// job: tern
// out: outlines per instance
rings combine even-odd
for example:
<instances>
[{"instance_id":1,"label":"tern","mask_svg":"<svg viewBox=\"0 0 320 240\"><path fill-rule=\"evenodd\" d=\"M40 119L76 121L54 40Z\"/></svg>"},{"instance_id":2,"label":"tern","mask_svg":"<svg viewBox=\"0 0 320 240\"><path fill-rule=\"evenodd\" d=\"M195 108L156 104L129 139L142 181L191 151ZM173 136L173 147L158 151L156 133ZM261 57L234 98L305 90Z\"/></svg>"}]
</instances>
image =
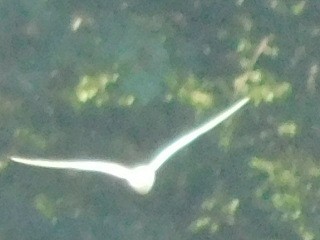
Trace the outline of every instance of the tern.
<instances>
[{"instance_id":1,"label":"tern","mask_svg":"<svg viewBox=\"0 0 320 240\"><path fill-rule=\"evenodd\" d=\"M249 102L249 98L245 97L203 124L186 134L177 139L167 146L152 158L149 163L144 164L133 167L128 167L114 162L110 162L103 160L86 159L68 160L54 160L37 158L37 159L26 158L15 156L11 156L10 159L15 162L28 165L47 168L64 169L73 169L77 170L98 172L108 174L124 180L139 194L146 194L150 192L154 184L157 170L173 155L178 151L193 141L200 136L209 131L232 115Z\"/></svg>"}]
</instances>

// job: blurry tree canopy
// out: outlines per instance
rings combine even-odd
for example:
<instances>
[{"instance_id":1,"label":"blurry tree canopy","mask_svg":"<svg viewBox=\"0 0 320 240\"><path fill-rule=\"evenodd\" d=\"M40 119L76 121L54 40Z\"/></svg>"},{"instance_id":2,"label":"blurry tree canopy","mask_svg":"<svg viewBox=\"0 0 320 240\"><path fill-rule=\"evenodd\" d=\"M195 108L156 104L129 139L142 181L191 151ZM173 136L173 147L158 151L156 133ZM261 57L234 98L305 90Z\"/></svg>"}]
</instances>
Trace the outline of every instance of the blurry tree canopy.
<instances>
[{"instance_id":1,"label":"blurry tree canopy","mask_svg":"<svg viewBox=\"0 0 320 240\"><path fill-rule=\"evenodd\" d=\"M320 97L319 70L320 48L320 2L309 0L232 0L173 0L169 1L141 0L120 1L110 0L1 0L0 5L0 191L0 239L182 239L274 239L278 240L291 239L320 240ZM95 158L111 159L130 165L135 165L149 158L153 152L243 96L251 96L251 103L226 122L177 154L159 173L158 182L150 194L143 197L137 195L120 182L103 175L35 168L9 163L7 156L12 154L32 157Z\"/></svg>"}]
</instances>

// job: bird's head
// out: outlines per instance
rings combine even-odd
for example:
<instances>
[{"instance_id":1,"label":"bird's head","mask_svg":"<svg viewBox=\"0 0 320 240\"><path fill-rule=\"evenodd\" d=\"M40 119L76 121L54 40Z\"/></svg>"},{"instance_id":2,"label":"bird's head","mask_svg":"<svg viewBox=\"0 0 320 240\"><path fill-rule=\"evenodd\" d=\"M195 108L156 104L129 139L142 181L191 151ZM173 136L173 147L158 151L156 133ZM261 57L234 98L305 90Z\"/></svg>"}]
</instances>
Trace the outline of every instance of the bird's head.
<instances>
[{"instance_id":1,"label":"bird's head","mask_svg":"<svg viewBox=\"0 0 320 240\"><path fill-rule=\"evenodd\" d=\"M155 172L150 166L146 165L143 165L133 168L131 172L127 178L127 180L129 184L137 193L142 194L147 194L152 189L155 179Z\"/></svg>"}]
</instances>

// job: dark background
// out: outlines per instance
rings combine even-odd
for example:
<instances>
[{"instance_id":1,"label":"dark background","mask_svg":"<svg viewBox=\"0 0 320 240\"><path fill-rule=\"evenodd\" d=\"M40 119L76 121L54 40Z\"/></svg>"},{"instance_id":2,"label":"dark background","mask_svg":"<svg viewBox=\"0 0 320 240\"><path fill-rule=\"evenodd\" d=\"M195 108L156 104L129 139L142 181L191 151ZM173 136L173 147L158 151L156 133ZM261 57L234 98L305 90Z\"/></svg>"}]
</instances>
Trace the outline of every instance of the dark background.
<instances>
[{"instance_id":1,"label":"dark background","mask_svg":"<svg viewBox=\"0 0 320 240\"><path fill-rule=\"evenodd\" d=\"M0 5L0 240L45 239L91 240L98 239L169 239L180 240L195 239L264 240L300 239L305 240L320 239L320 104L319 76L320 38L320 2L309 0L278 1L260 0L173 0L167 1L123 0L1 0ZM153 191L145 196L136 195L124 182L101 174L35 168L8 162L8 155L54 158L106 158L131 166L148 160L153 153L183 133L193 128L247 94L253 100L231 118L178 153L159 171Z\"/></svg>"}]
</instances>

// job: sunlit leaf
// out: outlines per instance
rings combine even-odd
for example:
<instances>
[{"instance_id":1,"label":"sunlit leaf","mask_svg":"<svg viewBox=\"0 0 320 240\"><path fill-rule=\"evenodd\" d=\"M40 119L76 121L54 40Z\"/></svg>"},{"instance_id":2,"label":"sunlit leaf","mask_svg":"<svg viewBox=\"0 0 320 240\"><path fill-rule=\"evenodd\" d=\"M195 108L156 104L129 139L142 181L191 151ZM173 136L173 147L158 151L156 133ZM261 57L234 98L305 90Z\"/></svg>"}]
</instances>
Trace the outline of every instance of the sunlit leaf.
<instances>
[{"instance_id":1,"label":"sunlit leaf","mask_svg":"<svg viewBox=\"0 0 320 240\"><path fill-rule=\"evenodd\" d=\"M56 220L55 211L55 207L53 202L44 194L40 194L36 196L34 201L35 207L39 212L54 223Z\"/></svg>"}]
</instances>

